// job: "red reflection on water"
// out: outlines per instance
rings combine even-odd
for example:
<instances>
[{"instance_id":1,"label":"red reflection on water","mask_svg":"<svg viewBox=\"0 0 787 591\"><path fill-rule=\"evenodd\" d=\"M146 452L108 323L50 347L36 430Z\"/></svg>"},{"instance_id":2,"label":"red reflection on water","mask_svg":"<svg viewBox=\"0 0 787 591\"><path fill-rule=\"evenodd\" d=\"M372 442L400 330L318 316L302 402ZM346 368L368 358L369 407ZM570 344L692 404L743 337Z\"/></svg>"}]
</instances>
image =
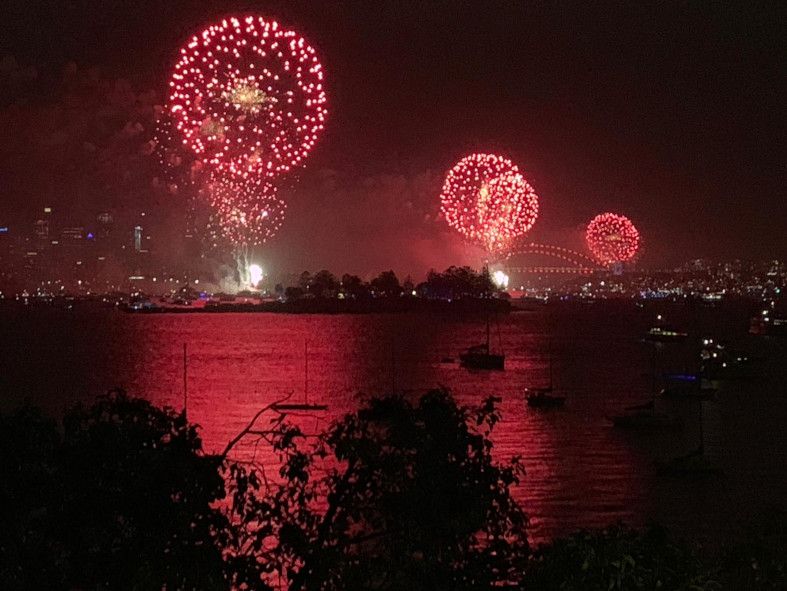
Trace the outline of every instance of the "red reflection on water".
<instances>
[{"instance_id":1,"label":"red reflection on water","mask_svg":"<svg viewBox=\"0 0 787 591\"><path fill-rule=\"evenodd\" d=\"M449 387L461 404L475 405L491 394L501 398L502 421L493 435L495 456L504 461L518 454L528 473L515 494L533 520L532 534L536 540L586 527L603 526L620 519L640 524L652 516L693 529L709 514L730 515L719 507L755 507L762 499L785 497L784 424L787 407L772 386L759 384L756 397L722 396L720 403L735 423L716 421L725 428L718 455L736 476L721 488L712 484L656 481L652 460L686 452L697 444L696 408L681 408L688 427L682 432L650 438L631 437L613 431L605 417L624 405L640 402L649 390L650 357L638 340L649 319L635 319L634 312L582 309L512 314L502 320L495 345L507 353L506 372L469 372L443 360L484 338L483 320L417 315L322 316L250 314L143 315L103 312L34 311L0 323L0 353L5 362L0 381L4 408L26 399L56 412L118 386L159 405L183 407L183 343L188 347L188 415L200 426L206 450L220 452L260 408L292 392L292 401L326 404L329 412L293 417L306 433L318 433L333 419L356 409L365 397L395 390L412 396L437 385ZM566 389L566 408L547 413L526 407L522 389L546 384L550 355L553 359L556 387ZM250 442L235 450L240 457L254 457L255 447ZM256 446L256 459L269 464L273 460L264 446ZM305 391L305 341L309 342L308 400ZM734 405L742 399L763 400L762 404ZM724 453L728 444L747 453Z\"/></svg>"}]
</instances>

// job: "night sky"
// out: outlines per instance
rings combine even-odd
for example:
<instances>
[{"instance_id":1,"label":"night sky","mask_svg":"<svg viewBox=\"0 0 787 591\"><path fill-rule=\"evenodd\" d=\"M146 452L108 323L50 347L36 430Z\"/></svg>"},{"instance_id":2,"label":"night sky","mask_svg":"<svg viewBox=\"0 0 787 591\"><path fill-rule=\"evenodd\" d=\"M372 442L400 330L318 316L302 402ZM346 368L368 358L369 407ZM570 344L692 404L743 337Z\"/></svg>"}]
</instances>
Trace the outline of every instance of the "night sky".
<instances>
[{"instance_id":1,"label":"night sky","mask_svg":"<svg viewBox=\"0 0 787 591\"><path fill-rule=\"evenodd\" d=\"M317 48L326 71L330 114L325 134L299 176L283 230L266 253L279 268L328 268L366 273L389 267L413 274L452 263L473 263L476 257L437 218L437 196L444 171L468 151L497 151L514 159L541 197L541 216L531 235L537 240L579 247L583 225L598 212L615 210L633 219L644 236L643 265L658 266L701 256L751 258L786 257L784 96L787 64L787 11L777 3L659 3L648 7L635 3L445 2L212 2L88 0L84 1L11 0L0 13L0 119L7 131L0 145L0 218L30 224L41 199L80 216L105 208L128 208L131 201L177 207L145 195L146 180L128 181L148 165L134 154L121 165L112 164L128 154L119 148L91 144L99 163L61 178L58 158L74 158L71 147L52 157L52 138L63 109L78 109L69 126L90 125L104 98L64 106L63 69L68 62L111 85L125 79L137 103L161 104L171 63L185 39L216 17L254 12L273 17L299 31ZM117 117L101 137L150 136L149 113L136 112L137 133ZM124 167L123 188L111 176Z\"/></svg>"}]
</instances>

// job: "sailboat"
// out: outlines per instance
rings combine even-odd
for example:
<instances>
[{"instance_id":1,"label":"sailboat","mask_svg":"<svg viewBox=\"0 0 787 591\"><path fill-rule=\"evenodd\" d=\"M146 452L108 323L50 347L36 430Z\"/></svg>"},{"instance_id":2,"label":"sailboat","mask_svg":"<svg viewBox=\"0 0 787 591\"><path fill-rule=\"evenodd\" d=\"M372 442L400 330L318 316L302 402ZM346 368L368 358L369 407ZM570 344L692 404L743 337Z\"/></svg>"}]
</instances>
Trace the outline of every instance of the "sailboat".
<instances>
[{"instance_id":1,"label":"sailboat","mask_svg":"<svg viewBox=\"0 0 787 591\"><path fill-rule=\"evenodd\" d=\"M459 355L461 366L470 369L495 370L505 370L505 355L502 353L495 353L491 351L490 344L490 318L487 314L486 329L486 342L470 347L464 352Z\"/></svg>"},{"instance_id":2,"label":"sailboat","mask_svg":"<svg viewBox=\"0 0 787 591\"><path fill-rule=\"evenodd\" d=\"M611 417L610 419L614 426L618 428L635 430L668 429L679 429L682 425L679 419L672 415L657 411L652 408L643 408L635 411L628 410L622 414Z\"/></svg>"},{"instance_id":3,"label":"sailboat","mask_svg":"<svg viewBox=\"0 0 787 591\"><path fill-rule=\"evenodd\" d=\"M536 408L552 408L562 406L565 402L565 396L558 396L553 394L553 381L552 358L550 355L549 362L549 386L542 388L525 388L525 394L526 402L528 406Z\"/></svg>"},{"instance_id":4,"label":"sailboat","mask_svg":"<svg viewBox=\"0 0 787 591\"><path fill-rule=\"evenodd\" d=\"M704 406L702 401L699 401L699 443L698 447L686 454L672 458L666 461L655 461L657 472L662 475L682 477L689 476L702 476L723 475L723 470L705 454L703 418L704 416Z\"/></svg>"},{"instance_id":5,"label":"sailboat","mask_svg":"<svg viewBox=\"0 0 787 591\"><path fill-rule=\"evenodd\" d=\"M681 429L682 423L678 417L657 410L656 405L656 351L654 346L652 361L652 369L653 381L651 391L651 399L645 403L627 407L622 413L608 418L616 428L635 430Z\"/></svg>"},{"instance_id":6,"label":"sailboat","mask_svg":"<svg viewBox=\"0 0 787 591\"><path fill-rule=\"evenodd\" d=\"M651 327L645 335L644 340L655 343L667 343L680 342L687 339L688 333L664 323L662 315L660 313L657 317L657 324Z\"/></svg>"},{"instance_id":7,"label":"sailboat","mask_svg":"<svg viewBox=\"0 0 787 591\"><path fill-rule=\"evenodd\" d=\"M305 346L304 353L304 403L296 403L278 402L271 405L271 408L279 412L290 411L324 411L328 410L328 406L324 404L310 404L308 400L309 388L309 355L308 340L306 340L304 346Z\"/></svg>"},{"instance_id":8,"label":"sailboat","mask_svg":"<svg viewBox=\"0 0 787 591\"><path fill-rule=\"evenodd\" d=\"M701 375L695 374L664 374L664 379L671 384L660 391L661 397L677 400L709 400L716 397L717 390L708 379Z\"/></svg>"}]
</instances>

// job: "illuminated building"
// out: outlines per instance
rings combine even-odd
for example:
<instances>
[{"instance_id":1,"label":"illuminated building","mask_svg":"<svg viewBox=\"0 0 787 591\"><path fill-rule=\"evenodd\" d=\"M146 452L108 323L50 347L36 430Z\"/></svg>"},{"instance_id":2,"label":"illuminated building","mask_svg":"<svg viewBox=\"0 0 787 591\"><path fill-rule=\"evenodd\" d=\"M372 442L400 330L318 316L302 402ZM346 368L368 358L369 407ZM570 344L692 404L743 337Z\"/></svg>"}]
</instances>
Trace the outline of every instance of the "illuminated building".
<instances>
[{"instance_id":1,"label":"illuminated building","mask_svg":"<svg viewBox=\"0 0 787 591\"><path fill-rule=\"evenodd\" d=\"M105 238L109 237L112 232L113 224L114 222L113 217L110 213L106 212L102 212L97 215L96 219L98 226L97 233L97 237L101 238Z\"/></svg>"},{"instance_id":2,"label":"illuminated building","mask_svg":"<svg viewBox=\"0 0 787 591\"><path fill-rule=\"evenodd\" d=\"M62 242L72 242L82 240L84 237L84 227L67 227L62 229L60 234Z\"/></svg>"},{"instance_id":3,"label":"illuminated building","mask_svg":"<svg viewBox=\"0 0 787 591\"><path fill-rule=\"evenodd\" d=\"M45 240L49 237L49 225L48 220L40 219L35 222L35 235L38 239Z\"/></svg>"},{"instance_id":4,"label":"illuminated building","mask_svg":"<svg viewBox=\"0 0 787 591\"><path fill-rule=\"evenodd\" d=\"M142 251L142 236L143 228L138 225L134 227L134 249L137 253Z\"/></svg>"}]
</instances>

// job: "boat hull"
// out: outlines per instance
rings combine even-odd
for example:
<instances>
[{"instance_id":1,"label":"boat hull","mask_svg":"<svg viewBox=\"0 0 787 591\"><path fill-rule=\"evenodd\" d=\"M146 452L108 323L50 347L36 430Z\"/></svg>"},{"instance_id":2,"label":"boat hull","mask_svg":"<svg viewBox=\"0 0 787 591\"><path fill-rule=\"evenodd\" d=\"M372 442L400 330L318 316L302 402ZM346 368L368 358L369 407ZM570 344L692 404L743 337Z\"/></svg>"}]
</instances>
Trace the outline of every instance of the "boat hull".
<instances>
[{"instance_id":1,"label":"boat hull","mask_svg":"<svg viewBox=\"0 0 787 591\"><path fill-rule=\"evenodd\" d=\"M681 422L675 417L659 413L650 413L644 412L640 413L625 414L613 417L610 419L616 428L635 430L658 430L662 429L669 430L676 430L681 428Z\"/></svg>"},{"instance_id":2,"label":"boat hull","mask_svg":"<svg viewBox=\"0 0 787 591\"><path fill-rule=\"evenodd\" d=\"M505 366L505 359L504 355L492 354L470 353L460 354L460 366L470 369L493 370L504 370Z\"/></svg>"},{"instance_id":3,"label":"boat hull","mask_svg":"<svg viewBox=\"0 0 787 591\"><path fill-rule=\"evenodd\" d=\"M527 399L527 405L534 408L553 408L562 407L565 402L565 397L555 396L529 396Z\"/></svg>"}]
</instances>

